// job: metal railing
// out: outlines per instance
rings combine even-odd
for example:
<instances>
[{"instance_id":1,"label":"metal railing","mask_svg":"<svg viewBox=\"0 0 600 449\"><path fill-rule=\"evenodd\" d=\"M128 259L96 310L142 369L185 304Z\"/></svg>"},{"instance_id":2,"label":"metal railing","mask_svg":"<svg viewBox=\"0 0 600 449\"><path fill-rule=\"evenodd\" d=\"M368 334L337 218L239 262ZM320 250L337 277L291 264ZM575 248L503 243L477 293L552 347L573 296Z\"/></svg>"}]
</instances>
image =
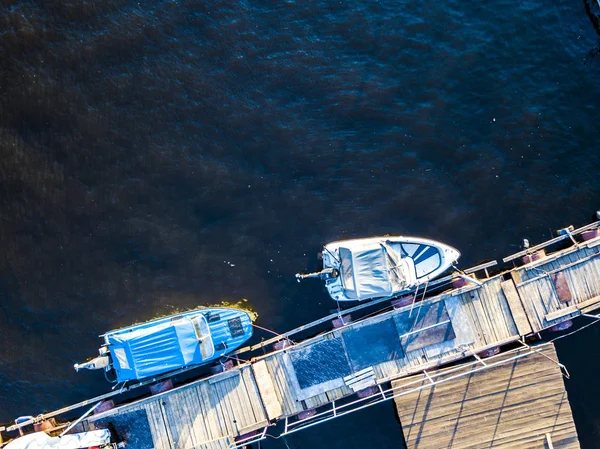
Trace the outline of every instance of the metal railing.
<instances>
[{"instance_id":1,"label":"metal railing","mask_svg":"<svg viewBox=\"0 0 600 449\"><path fill-rule=\"evenodd\" d=\"M289 416L285 418L285 428L282 435L287 435L369 407L376 404L444 383L458 379L465 376L503 365L542 351L549 343L541 344L535 347L530 346L519 340L521 347L488 358L484 360L474 352L466 355L475 357L474 361L460 365L454 368L444 369L431 373L425 370L410 377L411 380L384 390L381 384L378 384L379 392L374 395L352 401L338 406L335 400L330 403L330 408L303 419L292 421ZM551 359L560 368L564 375L568 376L565 366L556 360ZM401 380L401 377L389 380ZM512 353L516 354L505 358ZM422 377L417 374L422 374Z\"/></svg>"},{"instance_id":2,"label":"metal railing","mask_svg":"<svg viewBox=\"0 0 600 449\"><path fill-rule=\"evenodd\" d=\"M567 239L571 239L576 245L577 243L573 237L586 231L594 229L600 227L600 220L571 231L567 230L565 233L545 242L539 244L521 251L512 255L506 257L501 260L505 263L533 253L537 251L545 248L549 246Z\"/></svg>"}]
</instances>

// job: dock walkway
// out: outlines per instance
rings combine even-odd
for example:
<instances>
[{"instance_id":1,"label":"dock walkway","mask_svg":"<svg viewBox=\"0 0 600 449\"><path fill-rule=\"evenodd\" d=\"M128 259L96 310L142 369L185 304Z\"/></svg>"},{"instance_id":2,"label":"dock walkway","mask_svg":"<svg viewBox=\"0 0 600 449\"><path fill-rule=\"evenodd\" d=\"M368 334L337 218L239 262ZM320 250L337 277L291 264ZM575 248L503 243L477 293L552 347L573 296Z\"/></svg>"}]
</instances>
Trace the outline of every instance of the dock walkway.
<instances>
[{"instance_id":1,"label":"dock walkway","mask_svg":"<svg viewBox=\"0 0 600 449\"><path fill-rule=\"evenodd\" d=\"M439 383L429 388L430 381L424 374L392 382L396 392L401 393L403 384L410 384L411 393L395 397L395 401L408 449L458 449L469 448L508 449L579 449L579 443L563 380L563 374L556 362L557 358L554 345L548 344L541 347L539 351L504 364L456 378L451 382L442 382L445 378L458 375L457 371L441 370L436 377ZM489 362L497 363L513 354L502 354ZM414 381L424 389L414 390Z\"/></svg>"}]
</instances>

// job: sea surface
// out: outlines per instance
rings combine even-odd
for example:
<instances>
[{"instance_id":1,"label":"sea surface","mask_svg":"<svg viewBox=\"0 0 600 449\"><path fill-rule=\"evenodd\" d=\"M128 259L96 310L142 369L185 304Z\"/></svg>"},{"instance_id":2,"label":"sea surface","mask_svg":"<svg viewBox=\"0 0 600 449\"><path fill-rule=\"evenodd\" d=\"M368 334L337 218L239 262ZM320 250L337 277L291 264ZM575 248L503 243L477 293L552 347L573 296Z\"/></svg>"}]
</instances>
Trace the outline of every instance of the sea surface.
<instances>
[{"instance_id":1,"label":"sea surface","mask_svg":"<svg viewBox=\"0 0 600 449\"><path fill-rule=\"evenodd\" d=\"M246 1L16 0L0 5L0 423L54 409L110 390L100 372L75 373L71 365L95 354L104 331L192 307L247 300L263 327L282 332L327 314L334 306L318 282L296 283L295 272L317 269L321 244L335 239L393 233L429 237L453 245L462 252L462 268L517 252L524 237L535 243L547 239L556 228L589 223L600 206L600 38L582 0L401 2L397 1ZM591 327L558 343L559 355L573 376L567 386L583 449L600 448L600 328ZM403 444L391 403L263 445L270 448L399 448Z\"/></svg>"}]
</instances>

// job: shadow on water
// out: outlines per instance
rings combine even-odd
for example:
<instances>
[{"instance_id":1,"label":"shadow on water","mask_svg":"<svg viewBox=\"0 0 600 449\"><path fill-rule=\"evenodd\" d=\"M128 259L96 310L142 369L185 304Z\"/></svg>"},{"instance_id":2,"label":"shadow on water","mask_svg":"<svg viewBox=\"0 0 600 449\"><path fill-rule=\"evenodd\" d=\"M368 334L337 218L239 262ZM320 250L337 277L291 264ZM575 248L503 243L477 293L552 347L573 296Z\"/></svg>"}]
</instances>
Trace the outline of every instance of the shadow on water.
<instances>
[{"instance_id":1,"label":"shadow on water","mask_svg":"<svg viewBox=\"0 0 600 449\"><path fill-rule=\"evenodd\" d=\"M387 449L405 449L406 447L393 401L387 401L380 404L316 426L278 439L268 438L262 442L260 447L266 449L304 449L322 447L334 449L360 449L369 447Z\"/></svg>"}]
</instances>

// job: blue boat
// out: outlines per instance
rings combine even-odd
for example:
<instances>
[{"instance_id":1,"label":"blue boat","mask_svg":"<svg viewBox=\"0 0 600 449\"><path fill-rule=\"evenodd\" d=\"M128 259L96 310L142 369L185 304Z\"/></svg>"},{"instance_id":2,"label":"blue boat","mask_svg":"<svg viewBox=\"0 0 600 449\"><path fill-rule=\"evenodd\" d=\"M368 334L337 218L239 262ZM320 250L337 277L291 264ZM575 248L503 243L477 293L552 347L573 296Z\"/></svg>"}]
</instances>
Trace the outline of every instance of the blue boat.
<instances>
[{"instance_id":1,"label":"blue boat","mask_svg":"<svg viewBox=\"0 0 600 449\"><path fill-rule=\"evenodd\" d=\"M194 368L217 360L239 347L252 336L252 322L248 313L237 309L219 308L206 308L174 315L112 331L102 335L104 343L99 350L99 356L87 362L74 365L75 370L86 369L103 369L117 382L140 380L171 372Z\"/></svg>"}]
</instances>

